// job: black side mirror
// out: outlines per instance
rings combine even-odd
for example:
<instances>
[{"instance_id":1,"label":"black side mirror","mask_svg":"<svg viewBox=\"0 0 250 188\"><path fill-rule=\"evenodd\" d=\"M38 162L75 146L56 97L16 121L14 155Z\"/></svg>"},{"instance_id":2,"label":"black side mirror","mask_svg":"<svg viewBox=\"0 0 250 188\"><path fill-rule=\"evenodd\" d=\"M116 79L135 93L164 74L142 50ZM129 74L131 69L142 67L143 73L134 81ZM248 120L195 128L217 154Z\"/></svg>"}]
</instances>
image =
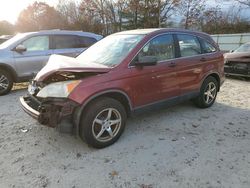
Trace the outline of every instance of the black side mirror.
<instances>
[{"instance_id":1,"label":"black side mirror","mask_svg":"<svg viewBox=\"0 0 250 188\"><path fill-rule=\"evenodd\" d=\"M228 51L231 53L232 53L235 51L233 50Z\"/></svg>"},{"instance_id":2,"label":"black side mirror","mask_svg":"<svg viewBox=\"0 0 250 188\"><path fill-rule=\"evenodd\" d=\"M138 57L138 62L135 63L135 65L142 66L153 66L157 64L157 57L155 56L146 56L142 57Z\"/></svg>"},{"instance_id":3,"label":"black side mirror","mask_svg":"<svg viewBox=\"0 0 250 188\"><path fill-rule=\"evenodd\" d=\"M25 52L27 49L25 46L20 44L21 45L19 45L14 48L14 52L15 51L19 53Z\"/></svg>"}]
</instances>

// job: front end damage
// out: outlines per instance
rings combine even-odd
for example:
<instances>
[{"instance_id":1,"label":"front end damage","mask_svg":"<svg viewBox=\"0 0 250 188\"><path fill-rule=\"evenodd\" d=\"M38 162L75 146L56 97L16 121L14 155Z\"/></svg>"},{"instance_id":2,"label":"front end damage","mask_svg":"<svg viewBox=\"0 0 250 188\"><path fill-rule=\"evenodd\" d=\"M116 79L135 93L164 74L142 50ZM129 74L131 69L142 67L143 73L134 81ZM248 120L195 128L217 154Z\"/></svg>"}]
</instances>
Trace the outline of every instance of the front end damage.
<instances>
[{"instance_id":1,"label":"front end damage","mask_svg":"<svg viewBox=\"0 0 250 188\"><path fill-rule=\"evenodd\" d=\"M75 108L79 106L79 104L69 99L51 98L44 100L39 99L29 94L28 95L20 98L20 100L23 110L31 116L36 119L37 119L40 124L50 127L54 128L58 126L62 121L67 119L67 121L71 122L72 115L75 109Z\"/></svg>"},{"instance_id":2,"label":"front end damage","mask_svg":"<svg viewBox=\"0 0 250 188\"><path fill-rule=\"evenodd\" d=\"M249 52L235 52L231 53L228 53L224 54L225 62L224 67L224 71L226 75L241 76L246 77L250 77L250 57Z\"/></svg>"},{"instance_id":3,"label":"front end damage","mask_svg":"<svg viewBox=\"0 0 250 188\"><path fill-rule=\"evenodd\" d=\"M80 83L82 79L93 76L97 75L97 73L91 72L87 72L83 73L79 72L73 73L75 72L56 72L46 77L46 79L38 81L34 80L31 82L28 88L28 94L20 98L21 105L23 110L32 117L36 119L39 123L48 127L57 128L63 132L72 132L74 127L73 119L73 115L76 108L82 105L70 99L60 91L56 93L58 96L51 96L50 97L51 93L44 97L44 91L42 97L41 95L42 91L54 84L60 88L60 84L61 85L66 82L69 82L70 90L68 92L68 96L73 89L71 82L75 83ZM46 89L53 94L57 87Z\"/></svg>"},{"instance_id":4,"label":"front end damage","mask_svg":"<svg viewBox=\"0 0 250 188\"><path fill-rule=\"evenodd\" d=\"M23 110L28 114L34 118L37 119L40 124L55 128L56 127L60 128L60 126L64 120L72 127L73 121L74 111L82 105L76 102L68 97L79 84L80 86L82 82L87 83L89 78L108 72L112 69L105 66L93 63L81 63L78 59L62 56L56 55L52 55L49 60L46 66L38 73L34 79L30 84L28 88L28 94L25 96L20 98L20 100Z\"/></svg>"},{"instance_id":5,"label":"front end damage","mask_svg":"<svg viewBox=\"0 0 250 188\"><path fill-rule=\"evenodd\" d=\"M239 61L235 61L229 60L225 62L224 69L226 75L232 75L239 76L250 77L250 60L249 62Z\"/></svg>"}]
</instances>

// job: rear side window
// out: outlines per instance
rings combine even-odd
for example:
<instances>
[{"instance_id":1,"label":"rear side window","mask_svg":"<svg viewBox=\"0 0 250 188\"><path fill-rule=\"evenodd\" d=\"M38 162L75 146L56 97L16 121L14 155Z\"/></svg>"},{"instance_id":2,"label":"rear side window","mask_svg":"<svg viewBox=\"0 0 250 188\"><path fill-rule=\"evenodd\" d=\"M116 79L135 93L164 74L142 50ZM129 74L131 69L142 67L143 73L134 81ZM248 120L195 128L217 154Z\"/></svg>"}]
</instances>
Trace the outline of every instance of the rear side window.
<instances>
[{"instance_id":1,"label":"rear side window","mask_svg":"<svg viewBox=\"0 0 250 188\"><path fill-rule=\"evenodd\" d=\"M79 48L86 48L92 45L97 42L97 40L93 38L89 37L84 37L80 36L78 37L79 43Z\"/></svg>"},{"instance_id":2,"label":"rear side window","mask_svg":"<svg viewBox=\"0 0 250 188\"><path fill-rule=\"evenodd\" d=\"M167 35L162 35L157 37L153 39L142 49L138 55L138 56L142 57L147 56L156 56L157 60L160 61L171 59L175 58L175 49L173 37L171 34L165 34Z\"/></svg>"},{"instance_id":3,"label":"rear side window","mask_svg":"<svg viewBox=\"0 0 250 188\"><path fill-rule=\"evenodd\" d=\"M47 36L34 36L36 37L32 37L24 41L22 44L23 45L26 47L27 51L39 51L48 50L49 48L49 37Z\"/></svg>"},{"instance_id":4,"label":"rear side window","mask_svg":"<svg viewBox=\"0 0 250 188\"><path fill-rule=\"evenodd\" d=\"M201 48L199 40L194 36L186 34L177 34L177 38L179 43L180 49L180 53L181 57L185 57L192 56L196 55L201 54Z\"/></svg>"},{"instance_id":5,"label":"rear side window","mask_svg":"<svg viewBox=\"0 0 250 188\"><path fill-rule=\"evenodd\" d=\"M58 36L53 36L53 39L54 49L63 49L74 48L78 48L79 44L78 46L78 40L76 36L66 35L56 35Z\"/></svg>"},{"instance_id":6,"label":"rear side window","mask_svg":"<svg viewBox=\"0 0 250 188\"><path fill-rule=\"evenodd\" d=\"M203 51L203 53L211 53L216 51L216 49L212 44L207 41L203 39L200 39L202 45Z\"/></svg>"}]
</instances>

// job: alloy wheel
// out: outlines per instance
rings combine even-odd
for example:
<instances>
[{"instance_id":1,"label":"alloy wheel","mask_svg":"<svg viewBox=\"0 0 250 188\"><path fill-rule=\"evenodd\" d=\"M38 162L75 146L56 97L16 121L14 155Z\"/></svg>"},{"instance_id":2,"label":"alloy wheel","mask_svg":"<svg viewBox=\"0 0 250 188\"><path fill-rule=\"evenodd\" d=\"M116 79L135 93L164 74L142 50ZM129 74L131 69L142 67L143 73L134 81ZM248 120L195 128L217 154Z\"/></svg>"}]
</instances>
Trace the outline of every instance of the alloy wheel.
<instances>
[{"instance_id":1,"label":"alloy wheel","mask_svg":"<svg viewBox=\"0 0 250 188\"><path fill-rule=\"evenodd\" d=\"M4 75L0 75L0 91L4 91L7 90L8 86L9 88L9 83L8 78Z\"/></svg>"},{"instance_id":2,"label":"alloy wheel","mask_svg":"<svg viewBox=\"0 0 250 188\"><path fill-rule=\"evenodd\" d=\"M95 118L92 124L92 133L96 140L100 141L101 142L107 142L111 140L118 134L121 127L122 119L121 120L121 115L116 109L112 108L108 108L103 110L95 117Z\"/></svg>"},{"instance_id":3,"label":"alloy wheel","mask_svg":"<svg viewBox=\"0 0 250 188\"><path fill-rule=\"evenodd\" d=\"M215 83L211 82L209 82L205 90L204 95L204 100L206 104L209 104L213 102L216 96L217 90Z\"/></svg>"}]
</instances>

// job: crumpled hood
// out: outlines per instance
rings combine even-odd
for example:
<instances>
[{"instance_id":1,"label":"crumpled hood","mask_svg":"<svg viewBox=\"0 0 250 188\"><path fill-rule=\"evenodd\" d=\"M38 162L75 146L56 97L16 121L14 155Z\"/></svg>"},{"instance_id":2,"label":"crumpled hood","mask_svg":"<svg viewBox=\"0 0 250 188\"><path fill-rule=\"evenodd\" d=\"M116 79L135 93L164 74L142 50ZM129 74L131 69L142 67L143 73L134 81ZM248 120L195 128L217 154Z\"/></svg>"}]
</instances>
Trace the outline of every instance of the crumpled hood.
<instances>
[{"instance_id":1,"label":"crumpled hood","mask_svg":"<svg viewBox=\"0 0 250 188\"><path fill-rule=\"evenodd\" d=\"M48 77L49 76L57 72L90 72L103 73L108 72L112 69L108 67L107 66L95 63L84 63L79 60L75 58L68 57L60 55L52 55L49 59L48 63L46 65L36 76L34 80L38 81L42 81Z\"/></svg>"}]
</instances>

